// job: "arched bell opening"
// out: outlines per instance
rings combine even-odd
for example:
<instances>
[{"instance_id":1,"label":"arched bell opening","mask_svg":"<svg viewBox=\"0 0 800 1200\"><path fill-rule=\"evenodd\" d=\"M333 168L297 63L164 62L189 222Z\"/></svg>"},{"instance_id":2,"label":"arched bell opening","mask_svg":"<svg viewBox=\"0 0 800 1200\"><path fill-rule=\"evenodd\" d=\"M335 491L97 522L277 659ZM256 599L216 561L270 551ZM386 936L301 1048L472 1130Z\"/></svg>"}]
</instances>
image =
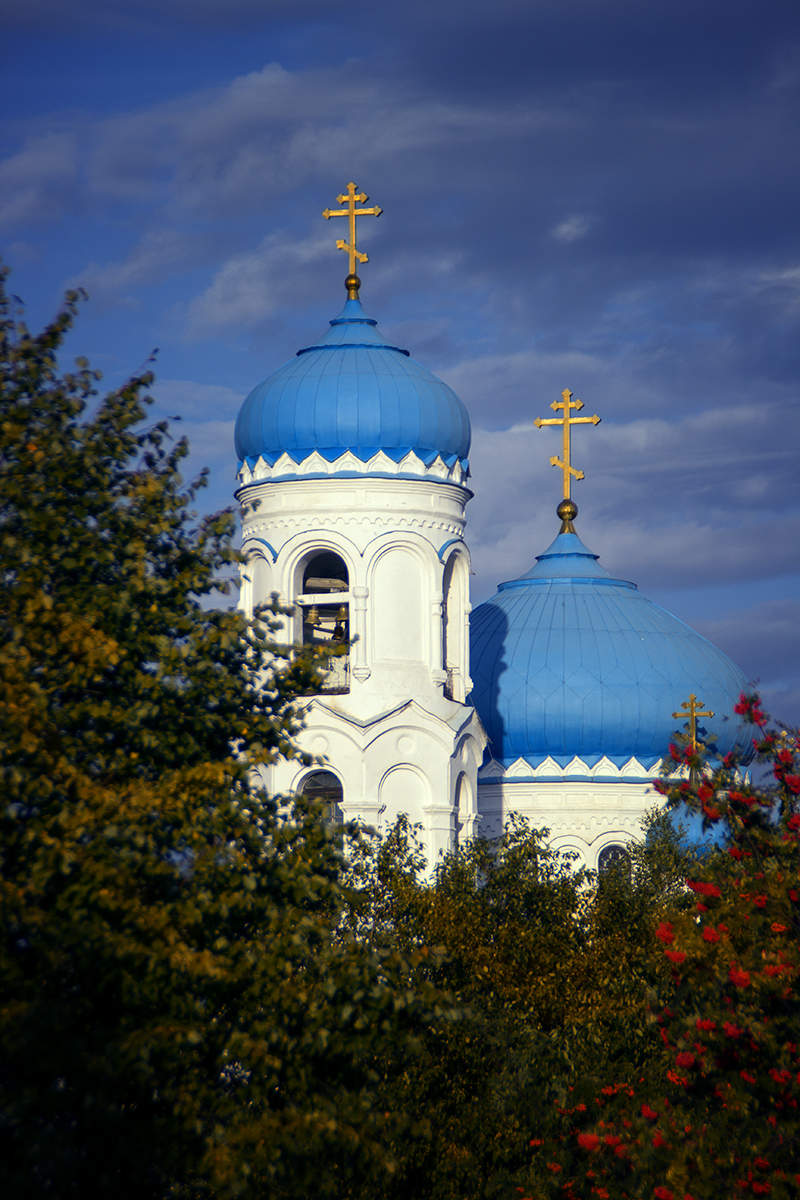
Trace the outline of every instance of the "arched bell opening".
<instances>
[{"instance_id":1,"label":"arched bell opening","mask_svg":"<svg viewBox=\"0 0 800 1200\"><path fill-rule=\"evenodd\" d=\"M308 555L299 566L297 578L299 590L294 599L298 616L296 639L306 645L334 650L348 645L350 636L350 584L347 566L342 557L330 550L319 550ZM324 678L321 693L345 693L349 691L350 654L332 654L321 662Z\"/></svg>"},{"instance_id":2,"label":"arched bell opening","mask_svg":"<svg viewBox=\"0 0 800 1200\"><path fill-rule=\"evenodd\" d=\"M604 846L601 850L598 857L597 870L600 875L617 873L630 879L632 868L632 864L630 854L624 845L617 843L611 843Z\"/></svg>"},{"instance_id":3,"label":"arched bell opening","mask_svg":"<svg viewBox=\"0 0 800 1200\"><path fill-rule=\"evenodd\" d=\"M343 787L341 782L333 772L326 770L318 770L313 772L304 779L300 787L300 794L314 799L321 804L325 820L335 824L341 824L344 818L342 805L343 801Z\"/></svg>"}]
</instances>

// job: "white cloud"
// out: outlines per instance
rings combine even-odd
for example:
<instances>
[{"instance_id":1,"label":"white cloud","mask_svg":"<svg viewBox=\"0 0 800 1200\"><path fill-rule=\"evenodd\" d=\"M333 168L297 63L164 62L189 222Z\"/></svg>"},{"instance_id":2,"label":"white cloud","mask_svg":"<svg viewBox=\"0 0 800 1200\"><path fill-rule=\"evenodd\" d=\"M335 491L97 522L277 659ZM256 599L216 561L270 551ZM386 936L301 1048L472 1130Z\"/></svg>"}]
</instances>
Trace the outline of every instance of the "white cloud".
<instances>
[{"instance_id":1,"label":"white cloud","mask_svg":"<svg viewBox=\"0 0 800 1200\"><path fill-rule=\"evenodd\" d=\"M585 215L579 214L574 214L567 217L552 228L551 235L554 240L566 243L572 243L585 237L589 230L591 223L590 219Z\"/></svg>"},{"instance_id":2,"label":"white cloud","mask_svg":"<svg viewBox=\"0 0 800 1200\"><path fill-rule=\"evenodd\" d=\"M211 330L233 327L252 329L284 303L287 281L292 280L294 304L313 287L314 267L330 259L330 238L322 231L300 240L287 240L285 234L269 234L254 251L237 254L228 259L216 273L210 285L188 305L186 331L189 337L202 337Z\"/></svg>"},{"instance_id":3,"label":"white cloud","mask_svg":"<svg viewBox=\"0 0 800 1200\"><path fill-rule=\"evenodd\" d=\"M265 209L321 172L339 179L344 161L360 171L379 163L384 166L400 155L425 152L513 140L542 129L556 127L571 120L554 107L492 108L484 104L447 102L426 94L408 93L367 72L354 72L351 65L292 72L274 61L223 86L99 122L94 131L88 166L92 190L100 196L135 199L160 198L165 184L170 201L192 211L247 213Z\"/></svg>"},{"instance_id":4,"label":"white cloud","mask_svg":"<svg viewBox=\"0 0 800 1200\"><path fill-rule=\"evenodd\" d=\"M198 239L173 229L163 229L146 232L127 257L119 261L102 265L92 262L82 271L73 283L85 286L92 296L104 296L123 293L127 289L133 288L162 279L175 268L196 263L198 255Z\"/></svg>"}]
</instances>

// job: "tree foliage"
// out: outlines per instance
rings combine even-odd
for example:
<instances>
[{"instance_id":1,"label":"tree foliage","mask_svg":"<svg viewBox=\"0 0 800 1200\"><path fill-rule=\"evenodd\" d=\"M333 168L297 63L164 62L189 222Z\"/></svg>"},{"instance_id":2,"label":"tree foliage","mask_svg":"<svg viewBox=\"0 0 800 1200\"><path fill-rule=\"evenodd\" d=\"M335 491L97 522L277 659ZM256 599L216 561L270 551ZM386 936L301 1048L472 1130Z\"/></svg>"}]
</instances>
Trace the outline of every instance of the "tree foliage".
<instances>
[{"instance_id":1,"label":"tree foliage","mask_svg":"<svg viewBox=\"0 0 800 1200\"><path fill-rule=\"evenodd\" d=\"M61 372L56 358L75 315L76 293L42 334L31 334L0 286L0 553L3 562L0 614L0 909L0 1171L6 1196L347 1196L393 1172L390 1131L402 1117L375 1106L376 1094L413 1054L423 1022L439 1009L406 986L411 966L390 947L378 950L342 930L341 848L312 805L281 813L259 784L257 768L278 753L291 755L298 724L292 702L317 680L315 662L275 644L267 611L252 622L211 605L237 563L229 512L197 520L191 508L198 483L186 487L179 472L187 448L160 423L146 427L148 372L96 401L97 373L80 359L74 372Z\"/></svg>"},{"instance_id":2,"label":"tree foliage","mask_svg":"<svg viewBox=\"0 0 800 1200\"><path fill-rule=\"evenodd\" d=\"M391 1099L405 1108L413 1096L421 1114L414 1141L406 1140L390 1196L490 1198L512 1195L529 1173L532 1114L536 1114L536 1131L557 1138L561 1127L561 1110L576 1092L600 1091L609 1060L630 1072L640 1072L653 1054L648 1003L671 978L654 935L661 912L693 858L679 844L671 828L658 821L650 837L635 848L633 874L597 878L548 846L547 830L532 831L523 820L514 820L499 839L476 839L442 860L433 878L427 877L411 831L402 819L371 851L367 842L349 864L355 891L348 918L372 944L428 948L418 967L425 978L457 999L459 1020L431 1026L421 1054L393 1084Z\"/></svg>"}]
</instances>

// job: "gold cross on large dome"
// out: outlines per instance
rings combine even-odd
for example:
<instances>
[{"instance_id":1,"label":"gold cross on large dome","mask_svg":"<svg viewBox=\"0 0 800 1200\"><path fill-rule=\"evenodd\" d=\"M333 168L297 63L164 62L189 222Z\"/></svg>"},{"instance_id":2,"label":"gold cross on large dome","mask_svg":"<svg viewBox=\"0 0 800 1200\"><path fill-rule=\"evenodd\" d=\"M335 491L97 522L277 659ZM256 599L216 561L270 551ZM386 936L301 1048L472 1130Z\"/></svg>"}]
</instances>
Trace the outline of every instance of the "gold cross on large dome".
<instances>
[{"instance_id":1,"label":"gold cross on large dome","mask_svg":"<svg viewBox=\"0 0 800 1200\"><path fill-rule=\"evenodd\" d=\"M596 413L590 417L575 417L570 415L571 411L580 411L584 406L580 399L572 400L573 393L568 389L562 391L562 400L552 402L550 406L555 412L562 410L562 416L546 419L536 418L534 423L538 429L544 426L563 425L563 445L562 458L555 456L550 457L550 464L559 467L563 473L563 500L571 500L571 478L584 479L584 472L573 467L571 463L571 427L575 424L585 423L596 425L602 420Z\"/></svg>"}]
</instances>

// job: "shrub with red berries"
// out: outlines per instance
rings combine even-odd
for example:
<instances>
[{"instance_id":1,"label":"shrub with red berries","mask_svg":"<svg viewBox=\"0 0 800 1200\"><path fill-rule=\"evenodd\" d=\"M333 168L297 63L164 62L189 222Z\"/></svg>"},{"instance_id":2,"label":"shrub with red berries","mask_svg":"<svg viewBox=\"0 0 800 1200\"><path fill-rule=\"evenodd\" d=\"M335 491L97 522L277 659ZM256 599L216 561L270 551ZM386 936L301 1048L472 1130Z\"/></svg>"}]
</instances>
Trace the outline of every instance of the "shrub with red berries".
<instances>
[{"instance_id":1,"label":"shrub with red berries","mask_svg":"<svg viewBox=\"0 0 800 1200\"><path fill-rule=\"evenodd\" d=\"M800 1193L800 753L797 734L771 728L756 696L742 696L736 711L753 725L754 765L766 782L754 783L732 755L714 767L703 762L702 746L687 771L674 771L682 751L673 747L671 770L658 785L669 806L685 805L720 835L720 845L703 859L685 882L688 904L674 904L654 920L653 941L668 967L672 984L662 996L653 998L650 1018L660 1052L643 1075L613 1082L577 1108L565 1109L556 1143L563 1170L556 1188L549 1186L534 1156L533 1175L543 1195L669 1200L738 1200L757 1195L786 1200ZM544 1144L541 1153L556 1157L556 1146Z\"/></svg>"}]
</instances>

